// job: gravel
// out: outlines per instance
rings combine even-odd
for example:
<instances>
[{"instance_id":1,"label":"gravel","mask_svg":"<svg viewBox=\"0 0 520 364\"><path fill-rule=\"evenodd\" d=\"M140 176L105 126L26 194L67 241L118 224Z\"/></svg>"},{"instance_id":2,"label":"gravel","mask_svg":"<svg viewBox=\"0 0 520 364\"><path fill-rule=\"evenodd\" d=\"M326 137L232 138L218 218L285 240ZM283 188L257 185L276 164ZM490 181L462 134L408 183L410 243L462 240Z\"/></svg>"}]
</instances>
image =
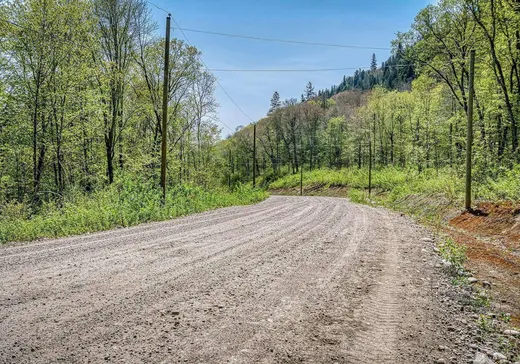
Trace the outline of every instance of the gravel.
<instances>
[{"instance_id":1,"label":"gravel","mask_svg":"<svg viewBox=\"0 0 520 364\"><path fill-rule=\"evenodd\" d=\"M41 241L30 244L11 244L0 248L0 363L48 363L52 362L201 363L398 363L469 362L477 350L476 321L469 309L469 294L452 285L433 249L434 241L430 233L407 218L387 210L354 204L344 199L332 198L275 196L255 206L227 208L174 220L64 239Z\"/></svg>"}]
</instances>

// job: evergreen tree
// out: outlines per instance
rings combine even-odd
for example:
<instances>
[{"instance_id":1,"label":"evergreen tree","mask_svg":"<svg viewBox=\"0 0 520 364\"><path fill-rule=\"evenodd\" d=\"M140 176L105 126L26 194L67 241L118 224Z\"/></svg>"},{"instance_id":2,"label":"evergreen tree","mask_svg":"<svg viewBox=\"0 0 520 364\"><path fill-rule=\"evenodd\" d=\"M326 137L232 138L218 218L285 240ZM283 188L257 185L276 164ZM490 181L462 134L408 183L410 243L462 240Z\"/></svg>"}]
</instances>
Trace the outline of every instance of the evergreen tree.
<instances>
[{"instance_id":1,"label":"evergreen tree","mask_svg":"<svg viewBox=\"0 0 520 364\"><path fill-rule=\"evenodd\" d=\"M316 92L314 91L314 87L312 83L313 82L308 82L307 86L306 84L305 95L305 101L308 101L316 97Z\"/></svg>"},{"instance_id":2,"label":"evergreen tree","mask_svg":"<svg viewBox=\"0 0 520 364\"><path fill-rule=\"evenodd\" d=\"M377 61L375 53L372 56L371 64L370 68L372 72L375 72L377 69Z\"/></svg>"},{"instance_id":3,"label":"evergreen tree","mask_svg":"<svg viewBox=\"0 0 520 364\"><path fill-rule=\"evenodd\" d=\"M279 94L277 91L275 91L271 99L270 104L270 108L268 112L268 115L272 114L274 111L281 107L280 95Z\"/></svg>"}]
</instances>

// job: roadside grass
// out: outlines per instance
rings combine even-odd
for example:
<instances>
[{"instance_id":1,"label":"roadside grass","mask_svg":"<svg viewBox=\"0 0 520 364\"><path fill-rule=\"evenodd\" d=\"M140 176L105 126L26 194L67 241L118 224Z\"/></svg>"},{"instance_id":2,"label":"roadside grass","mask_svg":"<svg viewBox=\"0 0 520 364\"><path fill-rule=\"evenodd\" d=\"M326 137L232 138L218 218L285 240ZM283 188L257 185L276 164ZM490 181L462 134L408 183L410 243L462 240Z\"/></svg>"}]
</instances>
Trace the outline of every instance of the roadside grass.
<instances>
[{"instance_id":1,"label":"roadside grass","mask_svg":"<svg viewBox=\"0 0 520 364\"><path fill-rule=\"evenodd\" d=\"M415 169L401 169L393 167L374 169L372 176L372 194L368 196L368 170L355 168L337 170L319 169L303 173L303 188L309 190L314 187L318 187L324 190L332 187L344 187L348 189L347 197L354 202L369 204L376 204L407 213L436 224L439 217L450 210L456 210L463 206L464 190L464 174L459 170L448 168L437 169L431 168L419 172ZM473 196L476 201L490 200L495 201L511 200L516 201L520 200L520 186L517 177L520 172L520 167L514 170L497 172L493 178L483 177L484 173L475 173L473 185ZM292 174L283 177L269 184L269 190L291 190L298 189L300 184L300 174Z\"/></svg>"},{"instance_id":2,"label":"roadside grass","mask_svg":"<svg viewBox=\"0 0 520 364\"><path fill-rule=\"evenodd\" d=\"M439 250L440 257L445 261L449 263L450 267L456 275L462 275L464 268L464 264L467 258L466 253L467 248L465 246L458 244L451 238L448 238L436 245Z\"/></svg>"},{"instance_id":3,"label":"roadside grass","mask_svg":"<svg viewBox=\"0 0 520 364\"><path fill-rule=\"evenodd\" d=\"M253 204L261 201L268 197L267 192L244 185L237 185L232 193L222 189L208 191L199 187L187 185L182 185L171 188L167 194L165 204L161 203L162 192L150 183L128 179L123 179L101 191L88 195L78 193L70 194L63 202L61 208L55 203L45 203L36 214L32 214L25 204L12 204L0 206L0 244L12 241L29 241L41 238L55 238L136 225L144 222L159 221L228 206Z\"/></svg>"},{"instance_id":4,"label":"roadside grass","mask_svg":"<svg viewBox=\"0 0 520 364\"><path fill-rule=\"evenodd\" d=\"M350 168L352 169L331 170L333 169L321 169L305 172L303 175L303 182L304 186L317 185L323 185L324 187L343 186L347 186L353 188L363 188L367 187L368 175L368 171L364 169ZM403 183L407 177L407 173L398 169L386 168L378 171L373 177L373 186L378 188L387 189L391 189L397 184ZM291 174L275 181L269 185L269 189L275 189L294 188L300 185L300 174Z\"/></svg>"}]
</instances>

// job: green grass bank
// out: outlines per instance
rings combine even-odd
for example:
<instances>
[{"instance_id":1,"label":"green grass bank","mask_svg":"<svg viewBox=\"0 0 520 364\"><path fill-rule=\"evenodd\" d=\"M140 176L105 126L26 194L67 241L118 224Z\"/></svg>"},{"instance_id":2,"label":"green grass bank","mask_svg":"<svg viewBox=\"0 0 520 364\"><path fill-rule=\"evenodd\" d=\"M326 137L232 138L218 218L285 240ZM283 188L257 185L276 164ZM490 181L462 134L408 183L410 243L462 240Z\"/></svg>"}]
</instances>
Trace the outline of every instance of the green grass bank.
<instances>
[{"instance_id":1,"label":"green grass bank","mask_svg":"<svg viewBox=\"0 0 520 364\"><path fill-rule=\"evenodd\" d=\"M254 189L246 185L237 186L232 193L224 189L206 190L200 187L185 185L176 186L169 189L166 198L165 205L161 203L161 191L149 183L125 179L110 186L101 191L88 195L77 193L71 194L62 201L61 206L55 203L47 203L42 205L36 213L31 211L28 204L13 203L0 206L0 243L15 241L28 241L44 238L55 238L136 225L145 222L168 220L173 218L224 207L257 203L268 197L268 193L262 190Z\"/></svg>"},{"instance_id":2,"label":"green grass bank","mask_svg":"<svg viewBox=\"0 0 520 364\"><path fill-rule=\"evenodd\" d=\"M322 169L304 172L303 177L304 194L314 194L319 195L326 194L326 190L341 189L339 194L349 198L355 202L377 204L431 220L437 219L448 210L462 208L464 195L464 176L463 172L448 168L440 169L427 169L420 172L410 169L390 168L375 169L372 174L372 195L368 196L368 170L355 168L338 170ZM473 195L475 201L501 201L505 200L520 201L520 184L518 180L519 170L515 170L504 172L494 178L481 178L476 172L473 184ZM299 194L300 174L288 175L273 182L269 186L269 190L276 193Z\"/></svg>"}]
</instances>

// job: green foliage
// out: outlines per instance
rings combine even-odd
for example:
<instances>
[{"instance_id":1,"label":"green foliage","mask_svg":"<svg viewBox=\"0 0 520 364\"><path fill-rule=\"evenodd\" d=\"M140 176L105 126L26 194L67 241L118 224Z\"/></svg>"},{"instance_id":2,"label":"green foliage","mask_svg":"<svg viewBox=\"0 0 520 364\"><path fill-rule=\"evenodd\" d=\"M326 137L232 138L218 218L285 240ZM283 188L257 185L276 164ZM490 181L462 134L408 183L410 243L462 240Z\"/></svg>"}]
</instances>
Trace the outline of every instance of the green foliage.
<instances>
[{"instance_id":1,"label":"green foliage","mask_svg":"<svg viewBox=\"0 0 520 364\"><path fill-rule=\"evenodd\" d=\"M416 193L445 193L452 197L458 192L462 192L461 179L453 178L453 174L449 170L437 171L430 169L419 173L414 170L410 170L388 167L373 171L372 182L372 187L380 192L390 192L389 199L392 201L405 195ZM324 169L310 171L303 174L304 185L308 186L317 185L322 185L326 187L335 186L341 186L362 189L368 188L368 169L349 168L340 170ZM268 185L270 189L289 188L293 188L299 186L300 180L300 176L296 174L292 175L288 175Z\"/></svg>"},{"instance_id":2,"label":"green foliage","mask_svg":"<svg viewBox=\"0 0 520 364\"><path fill-rule=\"evenodd\" d=\"M517 339L513 337L509 338L505 337L500 337L499 342L499 351L505 355L507 357L512 358L511 362L515 363L519 361L520 359L520 344Z\"/></svg>"},{"instance_id":3,"label":"green foliage","mask_svg":"<svg viewBox=\"0 0 520 364\"><path fill-rule=\"evenodd\" d=\"M511 321L511 314L503 312L500 312L498 316L498 319L503 322L507 324Z\"/></svg>"},{"instance_id":4,"label":"green foliage","mask_svg":"<svg viewBox=\"0 0 520 364\"><path fill-rule=\"evenodd\" d=\"M494 331L494 324L492 318L482 314L480 314L478 320L478 325L483 335Z\"/></svg>"},{"instance_id":5,"label":"green foliage","mask_svg":"<svg viewBox=\"0 0 520 364\"><path fill-rule=\"evenodd\" d=\"M105 189L89 195L78 193L68 197L61 208L54 203L46 203L38 214L29 216L23 204L10 204L2 207L0 211L0 242L17 241L27 241L42 238L52 238L134 225L145 222L165 220L207 210L234 205L243 205L259 202L267 197L267 193L261 190L257 190L245 185L238 185L232 193L222 190L215 190L209 191L193 185L177 185L168 191L165 205L161 203L161 191L151 184L128 177L125 177Z\"/></svg>"},{"instance_id":6,"label":"green foliage","mask_svg":"<svg viewBox=\"0 0 520 364\"><path fill-rule=\"evenodd\" d=\"M0 3L0 16L3 21L0 47L0 204L6 205L15 202L29 204L32 210L61 203L72 196L101 191L121 175L144 176L158 180L161 136L164 40L158 34L147 3L140 0L109 1L105 0L84 1L80 0L63 1L16 0ZM177 39L172 39L170 50L170 93L168 97L168 127L166 131L168 144L168 184L193 183L207 188L219 185L219 161L214 150L221 133L214 119L217 104L214 96L215 78L205 70L199 61L200 51Z\"/></svg>"},{"instance_id":7,"label":"green foliage","mask_svg":"<svg viewBox=\"0 0 520 364\"><path fill-rule=\"evenodd\" d=\"M476 0L441 0L424 8L417 16L409 32L399 34L393 44L393 54L380 70L374 61L371 70L357 72L351 77L345 76L340 85L318 92L318 97L298 103L288 100L277 110L258 122L259 159L275 161L271 164L260 164L260 174L291 175L271 184L271 188L297 188L300 168L304 168L306 184L333 185L337 184L360 190L366 187L366 170L371 157L375 171L374 184L376 195L370 199L413 212L419 210L412 205L426 195L437 204L452 205L462 198L463 178L465 160L468 98L469 50L476 49L473 160L474 194L477 199L520 199L520 185L515 177L519 175L520 75L520 54L517 46L520 15L516 2ZM244 129L235 134L229 143L235 155L240 156L235 165L243 181L250 180L252 172L250 160L252 145L250 131ZM361 201L367 197L351 191L352 198ZM433 215L439 206L434 206L426 214ZM318 169L331 169L326 172L306 173ZM385 169L398 169L385 176ZM379 192L388 192L382 197ZM408 196L410 201L402 201Z\"/></svg>"},{"instance_id":8,"label":"green foliage","mask_svg":"<svg viewBox=\"0 0 520 364\"><path fill-rule=\"evenodd\" d=\"M505 171L496 179L496 175L484 178L480 183L475 184L476 195L482 199L487 200L513 200L517 201L520 200L520 184L517 177L520 175L520 166L516 166L514 169Z\"/></svg>"},{"instance_id":9,"label":"green foliage","mask_svg":"<svg viewBox=\"0 0 520 364\"><path fill-rule=\"evenodd\" d=\"M456 275L451 281L451 283L455 286L467 286L468 284L468 280L466 276L462 275Z\"/></svg>"},{"instance_id":10,"label":"green foliage","mask_svg":"<svg viewBox=\"0 0 520 364\"><path fill-rule=\"evenodd\" d=\"M450 263L450 265L454 272L459 272L463 271L465 262L467 258L466 255L466 247L457 243L453 239L449 238L438 244L438 248L441 256L445 261Z\"/></svg>"},{"instance_id":11,"label":"green foliage","mask_svg":"<svg viewBox=\"0 0 520 364\"><path fill-rule=\"evenodd\" d=\"M449 168L437 169L425 169L420 172L414 169L405 169L388 167L374 170L372 178L373 184L372 196L368 197L368 171L364 169L353 168L337 170L323 169L304 172L303 177L304 190L319 188L340 187L347 187L347 195L353 202L366 203L374 203L405 212L438 225L440 215L451 210L455 207L462 206L464 197L464 178L456 170ZM486 182L474 181L474 196L476 200L519 200L518 184L512 171L486 178ZM269 189L275 190L280 189L291 191L299 189L300 178L299 174L289 174L269 184Z\"/></svg>"},{"instance_id":12,"label":"green foliage","mask_svg":"<svg viewBox=\"0 0 520 364\"><path fill-rule=\"evenodd\" d=\"M474 297L473 305L478 308L486 308L491 306L491 303L492 299L491 295L488 291L484 289L480 289L476 288L476 291Z\"/></svg>"},{"instance_id":13,"label":"green foliage","mask_svg":"<svg viewBox=\"0 0 520 364\"><path fill-rule=\"evenodd\" d=\"M176 197L185 193L172 188L165 208L158 208L156 186L142 180L158 180L161 135L164 131L168 141L168 185L200 185L202 191L228 185L241 191L240 183L251 183L253 146L252 127L248 125L223 142L216 120L215 79L199 62L199 50L173 38L170 50L170 84L168 98L168 127L162 131L162 61L164 40L158 36L147 3L139 0L50 1L14 0L0 4L0 14L12 22L1 27L0 60L0 167L1 240L10 240L15 236L52 236L132 224L179 215L199 208ZM420 11L409 32L397 34L391 57L378 69L375 54L371 70L360 70L330 89L316 92L310 81L301 102L293 98L281 101L279 93L274 93L268 115L257 123L257 174L259 185L274 188L298 188L300 170L304 170L304 185L345 186L352 201L367 202L368 162L374 166L372 202L432 217L440 208L458 203L462 198L465 155L469 49L477 50L474 134L474 192L476 199L520 199L519 164L520 87L518 37L520 14L514 2L503 0L441 0ZM209 206L220 204L205 196ZM65 223L62 216L70 216L70 224ZM141 181L139 186L129 180Z\"/></svg>"},{"instance_id":14,"label":"green foliage","mask_svg":"<svg viewBox=\"0 0 520 364\"><path fill-rule=\"evenodd\" d=\"M368 193L365 191L353 188L352 188L348 190L348 197L352 202L359 203L367 203L368 201Z\"/></svg>"}]
</instances>

